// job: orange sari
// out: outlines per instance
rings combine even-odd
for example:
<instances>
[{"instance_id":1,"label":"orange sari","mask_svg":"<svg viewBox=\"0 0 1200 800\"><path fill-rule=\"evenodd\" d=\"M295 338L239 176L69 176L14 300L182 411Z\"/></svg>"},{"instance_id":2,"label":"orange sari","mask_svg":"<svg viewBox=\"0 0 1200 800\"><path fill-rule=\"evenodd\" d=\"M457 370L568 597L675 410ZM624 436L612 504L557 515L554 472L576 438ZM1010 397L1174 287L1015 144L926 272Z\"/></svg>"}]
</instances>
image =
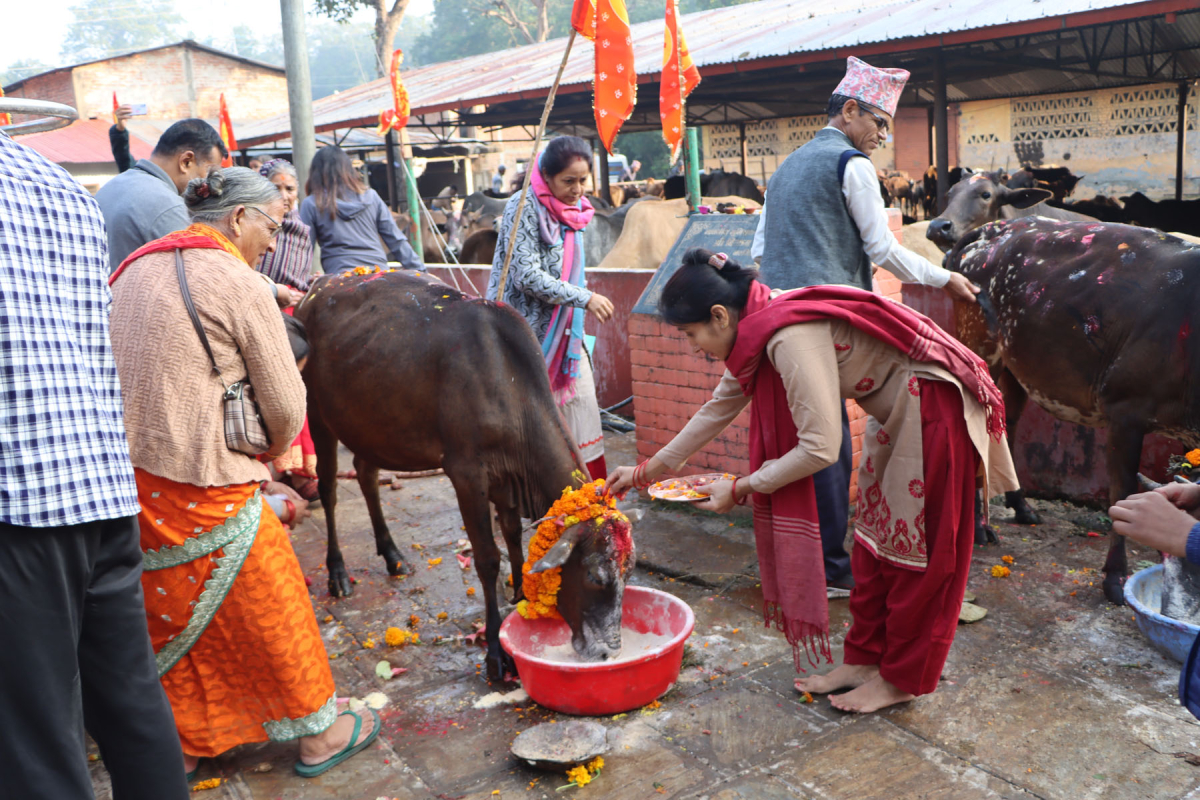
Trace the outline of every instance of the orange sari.
<instances>
[{"instance_id":1,"label":"orange sari","mask_svg":"<svg viewBox=\"0 0 1200 800\"><path fill-rule=\"evenodd\" d=\"M337 718L334 682L301 569L280 521L264 502L256 484L209 488L179 483L135 469L141 508L139 519L145 566L142 580L150 634L162 682L171 704L185 754L214 757L240 744L268 741L286 741L326 730Z\"/></svg>"}]
</instances>

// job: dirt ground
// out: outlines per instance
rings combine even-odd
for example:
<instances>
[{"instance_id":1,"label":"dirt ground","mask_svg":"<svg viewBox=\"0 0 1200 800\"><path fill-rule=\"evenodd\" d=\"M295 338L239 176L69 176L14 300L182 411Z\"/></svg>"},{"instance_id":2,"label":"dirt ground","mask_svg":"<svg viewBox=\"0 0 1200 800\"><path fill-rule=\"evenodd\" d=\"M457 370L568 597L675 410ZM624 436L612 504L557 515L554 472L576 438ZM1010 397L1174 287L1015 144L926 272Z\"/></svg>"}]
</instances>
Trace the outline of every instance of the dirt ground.
<instances>
[{"instance_id":1,"label":"dirt ground","mask_svg":"<svg viewBox=\"0 0 1200 800\"><path fill-rule=\"evenodd\" d=\"M483 607L473 569L462 570L455 553L466 540L449 483L443 476L405 481L398 492L383 488L385 518L415 572L404 579L389 578L375 552L367 513L355 481L340 481L337 511L342 549L358 583L353 597L332 600L325 585L323 512L295 530L293 541L310 588L341 696L383 701L384 732L372 747L314 781L294 776L295 745L245 746L201 767L200 778L221 777L224 784L197 797L255 800L398 800L579 797L630 800L665 797L722 800L917 798L1060 798L1066 799L1200 798L1200 768L1175 754L1200 753L1200 726L1175 700L1180 665L1158 654L1136 628L1129 608L1109 606L1099 588L1108 521L1099 511L1054 501L1034 501L1044 524L1025 528L1004 523L1008 510L994 506L1002 543L976 549L969 586L989 615L959 631L937 693L871 716L837 712L824 697L806 705L791 687L796 672L783 635L762 626L752 531L747 516L722 517L653 504L634 532L639 562L632 583L668 591L687 601L697 616L681 676L659 707L601 719L615 743L599 776L587 787L557 792L566 779L520 766L508 751L514 736L534 723L567 718L515 697L489 708L481 699L511 686L490 686L481 672L483 652L473 635L482 623ZM387 626L406 627L415 614L422 643L392 650L383 643ZM830 601L835 663L849 622L845 601ZM633 463L631 436L609 436L609 464ZM989 571L1005 554L1014 557L1011 577L992 578ZM374 671L382 658L407 672L384 682ZM103 763L93 764L98 798L109 798ZM1158 554L1132 547L1130 565L1147 566Z\"/></svg>"}]
</instances>

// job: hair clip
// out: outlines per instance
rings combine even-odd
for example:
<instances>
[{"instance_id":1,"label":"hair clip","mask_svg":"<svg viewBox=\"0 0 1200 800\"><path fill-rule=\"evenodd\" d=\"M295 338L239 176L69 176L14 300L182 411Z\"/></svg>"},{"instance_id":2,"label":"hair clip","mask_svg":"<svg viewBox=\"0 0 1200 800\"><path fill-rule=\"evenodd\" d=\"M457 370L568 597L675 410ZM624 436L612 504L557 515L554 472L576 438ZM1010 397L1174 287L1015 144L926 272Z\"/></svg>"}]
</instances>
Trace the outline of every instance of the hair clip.
<instances>
[{"instance_id":1,"label":"hair clip","mask_svg":"<svg viewBox=\"0 0 1200 800\"><path fill-rule=\"evenodd\" d=\"M728 260L728 256L723 253L716 253L709 257L708 263L712 266L719 270L723 268Z\"/></svg>"},{"instance_id":2,"label":"hair clip","mask_svg":"<svg viewBox=\"0 0 1200 800\"><path fill-rule=\"evenodd\" d=\"M206 182L201 184L196 190L196 193L198 197L206 199L210 196L210 187Z\"/></svg>"}]
</instances>

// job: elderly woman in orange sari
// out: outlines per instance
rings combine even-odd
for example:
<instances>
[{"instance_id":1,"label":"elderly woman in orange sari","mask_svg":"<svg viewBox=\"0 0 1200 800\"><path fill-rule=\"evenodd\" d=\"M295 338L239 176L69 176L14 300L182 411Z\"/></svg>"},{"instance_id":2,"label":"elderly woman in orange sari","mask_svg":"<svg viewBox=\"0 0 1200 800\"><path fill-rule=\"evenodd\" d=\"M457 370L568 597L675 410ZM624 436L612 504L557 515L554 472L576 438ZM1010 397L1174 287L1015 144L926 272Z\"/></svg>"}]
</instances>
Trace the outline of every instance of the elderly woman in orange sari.
<instances>
[{"instance_id":1,"label":"elderly woman in orange sari","mask_svg":"<svg viewBox=\"0 0 1200 800\"><path fill-rule=\"evenodd\" d=\"M311 778L366 747L379 732L378 715L338 714L333 678L299 564L280 521L263 501L260 485L269 473L261 462L226 447L221 403L227 383L246 379L252 384L274 456L284 452L302 428L306 396L277 306L252 265L273 246L285 205L276 187L253 171L235 166L190 181L184 195L194 224L136 250L113 274L112 336L125 406L127 432L142 510L139 518L145 565L142 581L150 633L163 686L171 703L190 778L200 761L245 743L299 740L298 774ZM181 255L189 293L221 374L216 373L186 308L176 270L176 256Z\"/></svg>"}]
</instances>

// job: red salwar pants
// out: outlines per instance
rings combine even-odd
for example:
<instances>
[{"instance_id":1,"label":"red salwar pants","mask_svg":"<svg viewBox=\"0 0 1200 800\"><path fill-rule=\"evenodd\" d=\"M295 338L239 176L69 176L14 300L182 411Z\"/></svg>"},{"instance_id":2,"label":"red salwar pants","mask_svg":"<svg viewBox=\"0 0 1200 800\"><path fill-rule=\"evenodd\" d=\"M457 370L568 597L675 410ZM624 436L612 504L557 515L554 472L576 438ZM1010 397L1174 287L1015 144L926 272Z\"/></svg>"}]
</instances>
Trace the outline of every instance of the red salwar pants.
<instances>
[{"instance_id":1,"label":"red salwar pants","mask_svg":"<svg viewBox=\"0 0 1200 800\"><path fill-rule=\"evenodd\" d=\"M854 665L879 665L881 676L900 690L917 696L934 692L953 641L971 563L974 540L974 505L979 458L969 437L963 417L963 403L959 388L949 382L920 380L926 524L927 568L921 572L878 559L867 546L854 546L850 565L856 583L848 600L853 622L844 644L844 663Z\"/></svg>"}]
</instances>

